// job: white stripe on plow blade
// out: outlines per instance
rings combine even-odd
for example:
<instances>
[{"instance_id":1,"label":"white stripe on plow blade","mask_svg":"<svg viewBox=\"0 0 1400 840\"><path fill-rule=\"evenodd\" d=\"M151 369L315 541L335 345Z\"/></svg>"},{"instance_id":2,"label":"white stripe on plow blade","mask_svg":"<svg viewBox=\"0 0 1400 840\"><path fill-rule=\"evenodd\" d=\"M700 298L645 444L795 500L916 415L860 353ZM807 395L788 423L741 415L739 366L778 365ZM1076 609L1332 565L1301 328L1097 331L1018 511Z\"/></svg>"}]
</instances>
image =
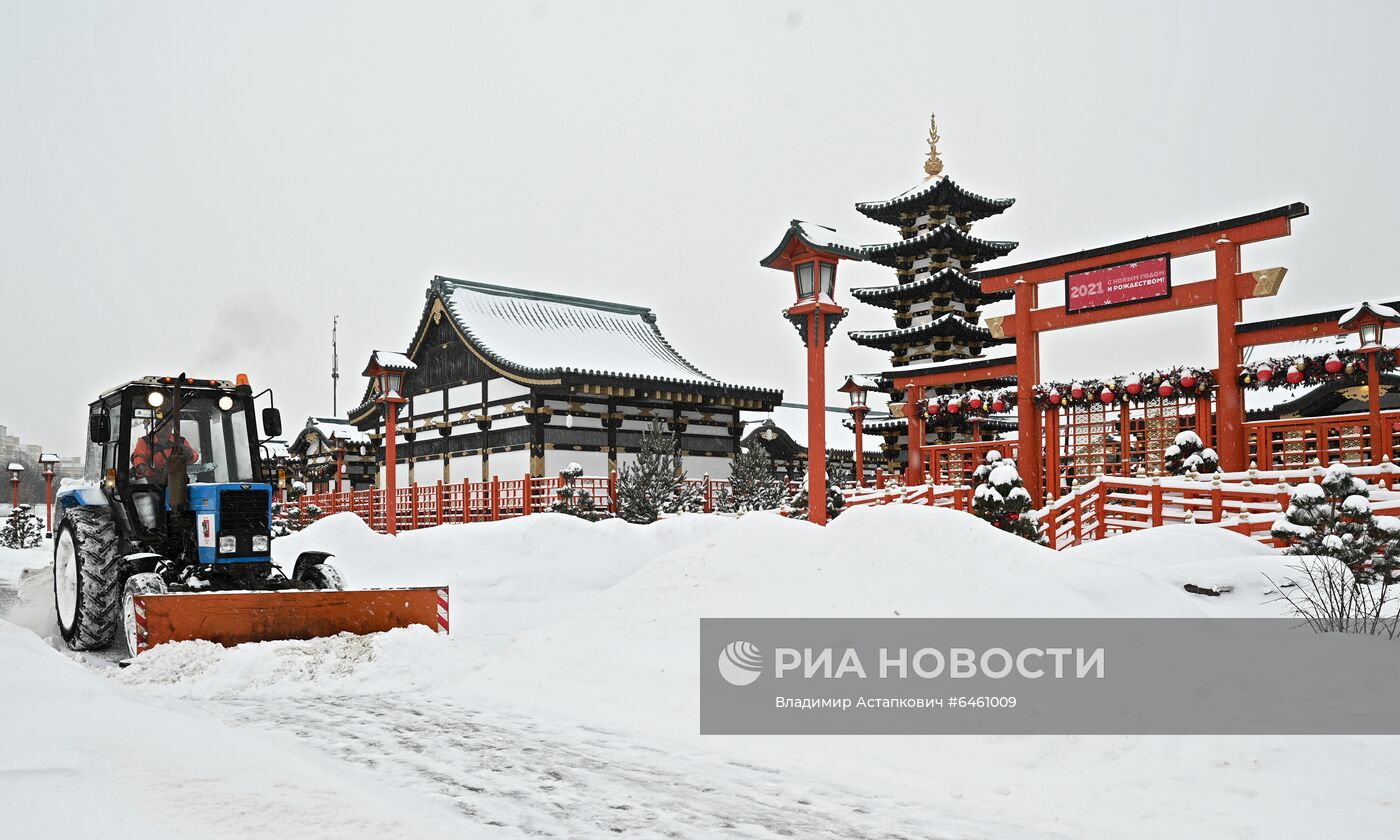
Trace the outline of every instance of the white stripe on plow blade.
<instances>
[{"instance_id":1,"label":"white stripe on plow blade","mask_svg":"<svg viewBox=\"0 0 1400 840\"><path fill-rule=\"evenodd\" d=\"M437 632L442 633L449 633L449 619L448 615L449 603L448 596L449 590L445 587L437 590L437 617L438 623Z\"/></svg>"}]
</instances>

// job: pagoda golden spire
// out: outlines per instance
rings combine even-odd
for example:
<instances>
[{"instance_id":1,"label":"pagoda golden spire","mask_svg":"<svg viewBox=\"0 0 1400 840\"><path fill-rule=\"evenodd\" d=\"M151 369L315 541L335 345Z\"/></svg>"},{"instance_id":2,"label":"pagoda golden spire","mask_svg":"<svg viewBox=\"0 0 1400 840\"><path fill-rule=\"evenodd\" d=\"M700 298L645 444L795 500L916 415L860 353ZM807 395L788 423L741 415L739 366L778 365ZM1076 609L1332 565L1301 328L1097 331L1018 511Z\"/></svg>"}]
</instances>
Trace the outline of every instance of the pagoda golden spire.
<instances>
[{"instance_id":1,"label":"pagoda golden spire","mask_svg":"<svg viewBox=\"0 0 1400 840\"><path fill-rule=\"evenodd\" d=\"M929 178L935 178L942 173L944 165L937 151L937 144L941 138L936 127L936 115L931 114L928 141L929 150L927 159L924 165L924 170Z\"/></svg>"}]
</instances>

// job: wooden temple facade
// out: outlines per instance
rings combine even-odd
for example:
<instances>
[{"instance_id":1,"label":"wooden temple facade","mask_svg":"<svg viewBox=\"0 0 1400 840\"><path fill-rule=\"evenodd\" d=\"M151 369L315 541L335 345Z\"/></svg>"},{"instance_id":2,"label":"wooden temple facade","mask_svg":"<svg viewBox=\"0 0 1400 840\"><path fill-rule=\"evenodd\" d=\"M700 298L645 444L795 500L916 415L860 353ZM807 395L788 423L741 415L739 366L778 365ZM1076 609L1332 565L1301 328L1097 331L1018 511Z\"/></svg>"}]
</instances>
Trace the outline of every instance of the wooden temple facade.
<instances>
[{"instance_id":1,"label":"wooden temple facade","mask_svg":"<svg viewBox=\"0 0 1400 840\"><path fill-rule=\"evenodd\" d=\"M693 477L727 478L742 432L741 411L768 411L782 400L780 390L726 383L703 372L675 350L657 326L655 315L648 308L440 277L430 281L423 313L404 356L415 366L405 371L396 442L399 484L554 475L576 462L590 475L605 475L636 458L643 430L656 420L675 433L684 468ZM384 415L371 383L361 404L350 411L350 422L374 439L383 458Z\"/></svg>"}]
</instances>

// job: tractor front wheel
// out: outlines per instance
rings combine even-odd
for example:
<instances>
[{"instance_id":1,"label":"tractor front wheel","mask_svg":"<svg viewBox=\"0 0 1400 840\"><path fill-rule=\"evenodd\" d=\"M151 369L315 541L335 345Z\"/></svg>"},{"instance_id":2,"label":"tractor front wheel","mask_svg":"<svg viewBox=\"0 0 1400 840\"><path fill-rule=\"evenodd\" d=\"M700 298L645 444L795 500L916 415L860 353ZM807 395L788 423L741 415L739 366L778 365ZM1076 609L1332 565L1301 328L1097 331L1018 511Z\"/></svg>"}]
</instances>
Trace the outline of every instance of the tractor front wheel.
<instances>
[{"instance_id":1,"label":"tractor front wheel","mask_svg":"<svg viewBox=\"0 0 1400 840\"><path fill-rule=\"evenodd\" d=\"M315 589L340 591L345 589L343 580L338 570L332 565L323 563L312 566L307 570L306 579Z\"/></svg>"},{"instance_id":2,"label":"tractor front wheel","mask_svg":"<svg viewBox=\"0 0 1400 840\"><path fill-rule=\"evenodd\" d=\"M73 650L88 650L104 648L110 644L116 631L119 609L117 538L114 525L107 511L81 508L66 512L54 541L54 586L56 614L63 639Z\"/></svg>"},{"instance_id":3,"label":"tractor front wheel","mask_svg":"<svg viewBox=\"0 0 1400 840\"><path fill-rule=\"evenodd\" d=\"M144 612L138 612L135 602L137 596L152 594L163 594L168 591L164 579L157 573L139 573L128 578L123 591L122 600L123 626L126 644L130 656L134 657L144 649Z\"/></svg>"}]
</instances>

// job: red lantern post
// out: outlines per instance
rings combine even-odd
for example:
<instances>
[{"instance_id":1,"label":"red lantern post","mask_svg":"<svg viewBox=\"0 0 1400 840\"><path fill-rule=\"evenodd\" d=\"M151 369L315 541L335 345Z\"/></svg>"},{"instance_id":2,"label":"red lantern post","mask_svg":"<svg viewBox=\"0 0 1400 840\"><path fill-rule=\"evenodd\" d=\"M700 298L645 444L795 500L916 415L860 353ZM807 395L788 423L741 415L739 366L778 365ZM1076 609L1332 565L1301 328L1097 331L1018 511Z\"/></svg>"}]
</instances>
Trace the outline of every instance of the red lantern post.
<instances>
[{"instance_id":1,"label":"red lantern post","mask_svg":"<svg viewBox=\"0 0 1400 840\"><path fill-rule=\"evenodd\" d=\"M864 418L869 410L867 403L867 393L875 383L862 376L857 383L857 377L848 376L845 382L838 390L848 394L850 401L848 411L852 416L855 435L855 448L854 457L857 487L865 487L863 455L863 426Z\"/></svg>"},{"instance_id":2,"label":"red lantern post","mask_svg":"<svg viewBox=\"0 0 1400 840\"><path fill-rule=\"evenodd\" d=\"M374 351L363 375L374 378L376 394L375 401L385 407L385 532L391 535L396 534L397 436L398 407L408 401L402 396L405 375L416 369L417 365L401 353L385 351Z\"/></svg>"},{"instance_id":3,"label":"red lantern post","mask_svg":"<svg viewBox=\"0 0 1400 840\"><path fill-rule=\"evenodd\" d=\"M783 312L797 329L807 350L808 454L808 479L809 521L824 525L826 520L825 347L836 325L848 312L834 302L834 295L837 264L840 259L864 259L864 251L860 246L840 241L832 229L794 219L778 247L759 263L763 266L792 272L796 288L797 301Z\"/></svg>"},{"instance_id":4,"label":"red lantern post","mask_svg":"<svg viewBox=\"0 0 1400 840\"><path fill-rule=\"evenodd\" d=\"M61 460L56 453L42 453L39 460L44 469L43 475L45 479L46 495L46 508L45 527L46 537L51 539L53 535L52 518L52 481L55 475L54 465Z\"/></svg>"},{"instance_id":5,"label":"red lantern post","mask_svg":"<svg viewBox=\"0 0 1400 840\"><path fill-rule=\"evenodd\" d=\"M26 469L23 465L17 462L13 462L8 465L11 476L10 481L12 488L12 510L17 509L19 504L19 489L21 481L20 475Z\"/></svg>"},{"instance_id":6,"label":"red lantern post","mask_svg":"<svg viewBox=\"0 0 1400 840\"><path fill-rule=\"evenodd\" d=\"M1385 350L1383 343L1383 332L1386 325L1400 325L1400 319L1395 310L1390 307L1363 302L1339 318L1338 324L1340 328L1358 331L1360 343L1359 351L1365 355L1367 369L1369 422L1372 444L1371 448L1372 464L1378 464L1392 456L1391 434L1382 428L1379 373L1381 353Z\"/></svg>"}]
</instances>

